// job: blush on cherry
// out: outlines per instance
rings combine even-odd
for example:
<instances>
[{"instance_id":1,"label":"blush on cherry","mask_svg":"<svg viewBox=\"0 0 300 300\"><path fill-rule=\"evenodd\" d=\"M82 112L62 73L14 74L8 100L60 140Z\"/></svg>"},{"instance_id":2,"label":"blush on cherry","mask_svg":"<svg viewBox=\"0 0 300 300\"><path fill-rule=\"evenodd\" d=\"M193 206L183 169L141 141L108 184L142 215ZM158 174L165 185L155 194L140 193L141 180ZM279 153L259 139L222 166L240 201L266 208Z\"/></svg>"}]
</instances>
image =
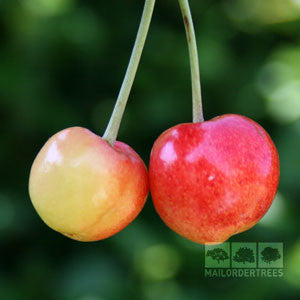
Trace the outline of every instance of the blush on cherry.
<instances>
[{"instance_id":1,"label":"blush on cherry","mask_svg":"<svg viewBox=\"0 0 300 300\"><path fill-rule=\"evenodd\" d=\"M129 146L116 140L121 122L141 57L151 21L155 0L146 0L137 36L125 77L110 120L105 132L103 138L82 127L74 127L66 129L56 134L49 139L40 151L35 160L31 169L29 184L29 191L32 203L43 221L53 229L73 239L81 241L94 241L104 239L113 235L127 226L140 212L145 202L149 189L147 169L138 154Z\"/></svg>"},{"instance_id":2,"label":"blush on cherry","mask_svg":"<svg viewBox=\"0 0 300 300\"><path fill-rule=\"evenodd\" d=\"M255 225L264 215L271 205L277 190L279 179L279 160L277 150L269 136L262 127L253 121L243 116L231 114L221 116L205 122L203 116L199 65L196 38L193 22L188 0L179 0L186 32L189 51L192 80L193 108L193 123L181 124L171 128L163 133L155 142L151 153L149 174L150 188L155 208L162 219L171 229L190 240L203 244L217 244L226 241L230 236L244 231Z\"/></svg>"},{"instance_id":3,"label":"blush on cherry","mask_svg":"<svg viewBox=\"0 0 300 300\"><path fill-rule=\"evenodd\" d=\"M34 162L31 170L29 186L30 196L35 209L46 224L53 229L73 239L81 241L94 241L104 239L113 235L121 230L131 223L143 208L148 192L148 176L146 168L142 160L131 147L121 142L117 142L112 146L100 137L85 128L75 127L63 130L51 137L40 151Z\"/></svg>"},{"instance_id":4,"label":"blush on cherry","mask_svg":"<svg viewBox=\"0 0 300 300\"><path fill-rule=\"evenodd\" d=\"M215 244L225 242L230 236L244 231L255 225L264 215L271 205L277 190L279 179L279 160L277 151L271 139L262 127L255 122L245 117L238 115L228 114L205 122L182 124L173 127L166 131L156 140L151 153L149 174L151 193L156 210L164 222L174 231L190 240L203 244Z\"/></svg>"}]
</instances>

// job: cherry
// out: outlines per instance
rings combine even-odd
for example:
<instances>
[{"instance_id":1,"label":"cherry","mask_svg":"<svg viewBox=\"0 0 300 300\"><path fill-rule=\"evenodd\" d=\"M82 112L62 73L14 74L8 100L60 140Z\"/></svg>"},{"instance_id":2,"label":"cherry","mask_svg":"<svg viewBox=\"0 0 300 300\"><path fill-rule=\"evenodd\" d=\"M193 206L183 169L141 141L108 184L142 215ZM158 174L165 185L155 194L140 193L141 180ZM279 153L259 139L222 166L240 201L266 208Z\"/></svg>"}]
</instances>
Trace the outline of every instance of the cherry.
<instances>
[{"instance_id":1,"label":"cherry","mask_svg":"<svg viewBox=\"0 0 300 300\"><path fill-rule=\"evenodd\" d=\"M146 0L142 18L133 51L123 83L110 120L102 139L87 129L79 127L68 128L52 136L47 142L36 157L31 170L29 182L29 191L32 203L40 216L49 227L73 239L81 241L94 241L104 239L113 235L124 228L140 213L148 194L149 187L147 170L142 160L134 150L124 143L116 141L120 125L137 70L151 21L155 0Z\"/></svg>"},{"instance_id":2,"label":"cherry","mask_svg":"<svg viewBox=\"0 0 300 300\"><path fill-rule=\"evenodd\" d=\"M203 244L217 244L225 241L234 234L247 230L256 224L268 210L275 196L279 180L279 160L277 151L271 139L262 127L255 122L245 117L232 114L224 115L205 122L203 117L200 78L197 47L194 28L188 0L179 0L186 31L189 49L192 80L193 104L193 123L180 124L164 132L155 142L151 153L149 171L150 188L155 208L162 219L171 229L190 240Z\"/></svg>"},{"instance_id":3,"label":"cherry","mask_svg":"<svg viewBox=\"0 0 300 300\"><path fill-rule=\"evenodd\" d=\"M85 128L73 127L59 132L49 139L36 158L31 169L29 188L32 203L40 216L49 227L71 238L82 241L93 241L106 238L118 232L129 224L139 213L143 207L148 193L148 176L146 168L143 162L133 149L121 142L116 142L113 147L100 137Z\"/></svg>"},{"instance_id":4,"label":"cherry","mask_svg":"<svg viewBox=\"0 0 300 300\"><path fill-rule=\"evenodd\" d=\"M279 161L277 151L271 139L262 127L253 121L243 116L228 114L205 122L181 124L171 128L163 133L156 141L152 149L149 172L151 193L156 210L165 223L177 233L193 241L204 244L222 243L234 234L244 231L252 227L262 218L269 208L276 194L279 178Z\"/></svg>"}]
</instances>

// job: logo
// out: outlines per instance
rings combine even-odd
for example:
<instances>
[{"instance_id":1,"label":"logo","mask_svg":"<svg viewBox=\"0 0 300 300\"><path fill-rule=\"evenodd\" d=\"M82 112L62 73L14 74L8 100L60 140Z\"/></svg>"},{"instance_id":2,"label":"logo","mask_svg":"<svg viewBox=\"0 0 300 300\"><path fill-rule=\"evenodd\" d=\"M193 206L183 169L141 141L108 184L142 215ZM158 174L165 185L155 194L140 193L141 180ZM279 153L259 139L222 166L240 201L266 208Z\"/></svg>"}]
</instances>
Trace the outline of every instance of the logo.
<instances>
[{"instance_id":1,"label":"logo","mask_svg":"<svg viewBox=\"0 0 300 300\"><path fill-rule=\"evenodd\" d=\"M253 242L247 243L231 243L227 242L220 245L205 246L205 277L217 278L224 277L230 277L234 278L239 277L283 277L283 243L257 243Z\"/></svg>"}]
</instances>

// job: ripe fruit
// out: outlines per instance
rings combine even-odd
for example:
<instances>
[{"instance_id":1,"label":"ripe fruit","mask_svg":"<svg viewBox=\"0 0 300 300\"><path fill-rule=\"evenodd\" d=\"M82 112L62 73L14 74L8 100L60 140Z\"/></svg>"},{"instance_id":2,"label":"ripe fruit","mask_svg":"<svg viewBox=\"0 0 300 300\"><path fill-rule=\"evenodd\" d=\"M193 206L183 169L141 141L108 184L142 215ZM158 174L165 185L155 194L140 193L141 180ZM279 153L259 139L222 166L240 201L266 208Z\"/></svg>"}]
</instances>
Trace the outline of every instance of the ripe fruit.
<instances>
[{"instance_id":1,"label":"ripe fruit","mask_svg":"<svg viewBox=\"0 0 300 300\"><path fill-rule=\"evenodd\" d=\"M203 244L216 244L224 242L232 235L245 231L253 226L262 218L269 208L275 196L279 180L279 160L277 151L272 141L263 128L253 121L245 117L231 114L221 116L205 122L181 124L167 130L156 140L151 153L149 174L151 193L156 210L165 223L176 232L190 240Z\"/></svg>"},{"instance_id":2,"label":"ripe fruit","mask_svg":"<svg viewBox=\"0 0 300 300\"><path fill-rule=\"evenodd\" d=\"M39 153L32 166L29 185L29 191L32 202L42 219L52 228L71 238L82 241L93 241L106 238L118 232L128 225L140 212L145 202L149 190L147 169L139 156L127 145L116 140L122 119L141 57L151 21L155 0L146 0L137 36L128 67L110 120L102 138L83 128L77 127L66 129L51 137Z\"/></svg>"},{"instance_id":3,"label":"ripe fruit","mask_svg":"<svg viewBox=\"0 0 300 300\"><path fill-rule=\"evenodd\" d=\"M29 186L30 197L35 208L45 223L53 229L73 239L83 241L94 241L107 238L118 232L132 222L142 209L148 193L148 176L146 168L143 162L133 149L121 142L116 142L113 147L100 137L85 128L74 127L63 130L50 138L39 153L34 162L31 170Z\"/></svg>"}]
</instances>

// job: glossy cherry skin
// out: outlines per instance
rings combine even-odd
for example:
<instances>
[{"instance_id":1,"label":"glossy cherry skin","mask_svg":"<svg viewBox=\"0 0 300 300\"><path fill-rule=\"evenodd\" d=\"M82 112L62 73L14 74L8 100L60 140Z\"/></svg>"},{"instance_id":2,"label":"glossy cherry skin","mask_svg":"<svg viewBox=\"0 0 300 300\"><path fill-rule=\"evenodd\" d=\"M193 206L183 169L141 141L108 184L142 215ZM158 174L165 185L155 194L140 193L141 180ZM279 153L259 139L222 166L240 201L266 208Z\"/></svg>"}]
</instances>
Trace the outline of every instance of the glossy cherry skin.
<instances>
[{"instance_id":1,"label":"glossy cherry skin","mask_svg":"<svg viewBox=\"0 0 300 300\"><path fill-rule=\"evenodd\" d=\"M73 239L81 241L94 241L107 238L117 233L133 221L142 209L148 194L148 174L144 163L134 150L122 142L116 142L113 148L107 142L87 129L79 127L72 127L64 130L56 134L48 140L37 156L32 166L29 183L29 191L32 202L36 210L45 223L53 229Z\"/></svg>"},{"instance_id":2,"label":"glossy cherry skin","mask_svg":"<svg viewBox=\"0 0 300 300\"><path fill-rule=\"evenodd\" d=\"M155 208L162 219L171 229L188 239L201 244L218 244L224 242L231 236L251 228L262 218L271 205L277 190L279 179L279 159L277 151L271 139L262 127L255 122L245 117L239 115L227 114L205 122L190 124L181 124L171 128L163 133L156 141L151 152L149 172L150 188Z\"/></svg>"}]
</instances>

